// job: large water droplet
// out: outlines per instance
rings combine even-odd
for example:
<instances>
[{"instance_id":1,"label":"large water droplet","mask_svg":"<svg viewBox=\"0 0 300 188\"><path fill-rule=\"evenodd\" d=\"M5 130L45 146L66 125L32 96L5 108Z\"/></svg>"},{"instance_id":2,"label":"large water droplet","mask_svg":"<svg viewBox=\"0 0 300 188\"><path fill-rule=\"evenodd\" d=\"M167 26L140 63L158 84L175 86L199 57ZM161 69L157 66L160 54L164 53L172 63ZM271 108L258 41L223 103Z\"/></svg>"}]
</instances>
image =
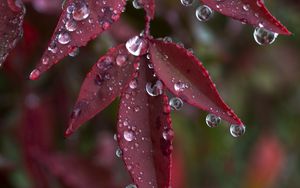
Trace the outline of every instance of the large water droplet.
<instances>
[{"instance_id":1,"label":"large water droplet","mask_svg":"<svg viewBox=\"0 0 300 188\"><path fill-rule=\"evenodd\" d=\"M183 102L180 98L176 97L174 97L170 99L169 104L172 110L180 110L183 106Z\"/></svg>"},{"instance_id":2,"label":"large water droplet","mask_svg":"<svg viewBox=\"0 0 300 188\"><path fill-rule=\"evenodd\" d=\"M125 140L130 142L133 141L133 140L135 136L134 137L134 132L131 130L125 130L123 134Z\"/></svg>"},{"instance_id":3,"label":"large water droplet","mask_svg":"<svg viewBox=\"0 0 300 188\"><path fill-rule=\"evenodd\" d=\"M162 134L163 138L168 141L171 141L173 139L174 135L174 131L173 130L168 128L169 129L165 129Z\"/></svg>"},{"instance_id":4,"label":"large water droplet","mask_svg":"<svg viewBox=\"0 0 300 188\"><path fill-rule=\"evenodd\" d=\"M185 6L191 6L193 4L194 0L181 0L181 4Z\"/></svg>"},{"instance_id":5,"label":"large water droplet","mask_svg":"<svg viewBox=\"0 0 300 188\"><path fill-rule=\"evenodd\" d=\"M180 92L180 91L184 91L185 89L189 88L189 85L186 83L180 82L178 82L174 84L174 87L175 91Z\"/></svg>"},{"instance_id":6,"label":"large water droplet","mask_svg":"<svg viewBox=\"0 0 300 188\"><path fill-rule=\"evenodd\" d=\"M76 30L77 29L77 25L76 21L75 21L72 19L68 20L65 24L65 26L66 30L71 32Z\"/></svg>"},{"instance_id":7,"label":"large water droplet","mask_svg":"<svg viewBox=\"0 0 300 188\"><path fill-rule=\"evenodd\" d=\"M271 31L264 29L266 28L261 27L257 27L254 31L253 35L256 42L260 45L267 45L272 44L275 40L277 38L278 34Z\"/></svg>"},{"instance_id":8,"label":"large water droplet","mask_svg":"<svg viewBox=\"0 0 300 188\"><path fill-rule=\"evenodd\" d=\"M75 8L72 12L73 19L77 21L80 21L85 19L89 16L90 12L90 11L86 3L82 2L79 3L78 2L75 6Z\"/></svg>"},{"instance_id":9,"label":"large water droplet","mask_svg":"<svg viewBox=\"0 0 300 188\"><path fill-rule=\"evenodd\" d=\"M126 188L136 188L138 187L134 184L130 184L125 187Z\"/></svg>"},{"instance_id":10,"label":"large water droplet","mask_svg":"<svg viewBox=\"0 0 300 188\"><path fill-rule=\"evenodd\" d=\"M233 137L238 137L243 135L244 133L245 135L246 127L244 125L240 125L232 124L230 127L230 132Z\"/></svg>"},{"instance_id":11,"label":"large water droplet","mask_svg":"<svg viewBox=\"0 0 300 188\"><path fill-rule=\"evenodd\" d=\"M70 37L69 33L65 32L63 32L59 34L57 38L59 43L62 44L68 44L71 40L71 35Z\"/></svg>"},{"instance_id":12,"label":"large water droplet","mask_svg":"<svg viewBox=\"0 0 300 188\"><path fill-rule=\"evenodd\" d=\"M73 51L71 51L68 55L72 57L74 57L78 55L79 53L79 48L74 48Z\"/></svg>"},{"instance_id":13,"label":"large water droplet","mask_svg":"<svg viewBox=\"0 0 300 188\"><path fill-rule=\"evenodd\" d=\"M130 53L135 56L140 56L146 54L148 49L148 45L146 40L138 36L136 36L130 39L126 42L126 47L129 53Z\"/></svg>"},{"instance_id":14,"label":"large water droplet","mask_svg":"<svg viewBox=\"0 0 300 188\"><path fill-rule=\"evenodd\" d=\"M120 148L117 148L116 151L116 153L115 153L118 158L122 157L123 152L122 151Z\"/></svg>"},{"instance_id":15,"label":"large water droplet","mask_svg":"<svg viewBox=\"0 0 300 188\"><path fill-rule=\"evenodd\" d=\"M197 18L199 21L203 21L203 22L207 21L212 17L213 13L213 12L210 7L209 7L205 5L201 5L203 6L199 6L196 10L195 14Z\"/></svg>"},{"instance_id":16,"label":"large water droplet","mask_svg":"<svg viewBox=\"0 0 300 188\"><path fill-rule=\"evenodd\" d=\"M154 83L148 82L146 85L146 92L151 96L157 96L162 94L163 92L163 83L159 80L158 80Z\"/></svg>"},{"instance_id":17,"label":"large water droplet","mask_svg":"<svg viewBox=\"0 0 300 188\"><path fill-rule=\"evenodd\" d=\"M211 127L212 128L217 127L220 123L221 122L221 118L213 114L208 114L206 117L206 122L207 126Z\"/></svg>"},{"instance_id":18,"label":"large water droplet","mask_svg":"<svg viewBox=\"0 0 300 188\"><path fill-rule=\"evenodd\" d=\"M133 0L132 3L132 4L135 9L139 9L143 8L142 3L141 5L140 0Z\"/></svg>"}]
</instances>

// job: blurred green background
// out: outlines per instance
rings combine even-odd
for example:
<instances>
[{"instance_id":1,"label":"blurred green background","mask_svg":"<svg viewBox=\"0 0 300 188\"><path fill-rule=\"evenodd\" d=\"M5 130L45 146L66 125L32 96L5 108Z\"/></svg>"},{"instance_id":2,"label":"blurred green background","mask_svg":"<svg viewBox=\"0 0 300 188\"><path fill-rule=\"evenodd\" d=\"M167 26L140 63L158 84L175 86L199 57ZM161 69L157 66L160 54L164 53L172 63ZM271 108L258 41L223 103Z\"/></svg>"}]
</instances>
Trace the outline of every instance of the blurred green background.
<instances>
[{"instance_id":1,"label":"blurred green background","mask_svg":"<svg viewBox=\"0 0 300 188\"><path fill-rule=\"evenodd\" d=\"M243 121L247 127L246 134L237 139L230 136L228 124L224 121L219 128L209 128L205 123L206 113L186 104L182 110L172 112L173 124L175 133L173 169L174 188L300 188L300 150L298 149L300 141L300 89L299 85L300 79L300 3L295 0L265 0L267 7L294 34L290 36L279 36L273 44L268 46L259 46L253 39L253 27L233 20L215 12L212 19L204 23L197 21L194 11L200 3L195 3L190 7L183 7L179 0L156 1L157 5L156 19L152 22L151 29L153 36L158 37L170 36L174 41L183 43L186 48L192 48L209 72L221 95ZM124 187L130 180L121 160L114 155L117 145L113 138L116 128L117 101L86 124L71 138L65 139L63 135L67 125L69 115L78 95L81 83L91 67L108 48L124 41L144 29L144 11L133 9L130 0L121 21L113 26L112 30L103 34L85 47L80 49L80 53L75 57L67 57L37 81L28 81L28 75L40 58L55 27L61 8L61 1L37 0L26 3L27 13L25 19L24 38L10 55L0 71L0 188L59 187ZM40 154L39 149L44 150Z\"/></svg>"}]
</instances>

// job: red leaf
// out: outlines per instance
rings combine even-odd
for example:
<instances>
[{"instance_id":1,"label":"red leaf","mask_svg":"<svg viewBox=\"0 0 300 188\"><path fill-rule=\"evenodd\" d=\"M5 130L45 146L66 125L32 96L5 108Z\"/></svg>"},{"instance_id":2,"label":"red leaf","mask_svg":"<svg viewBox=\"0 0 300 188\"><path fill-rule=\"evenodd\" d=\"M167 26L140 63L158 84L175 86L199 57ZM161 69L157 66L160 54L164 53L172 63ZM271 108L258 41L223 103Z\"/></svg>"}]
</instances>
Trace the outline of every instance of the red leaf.
<instances>
[{"instance_id":1,"label":"red leaf","mask_svg":"<svg viewBox=\"0 0 300 188\"><path fill-rule=\"evenodd\" d=\"M286 29L288 28L285 27L274 17L271 14L266 8L263 2L263 0L225 0L227 1L222 0L218 1L214 0L202 0L204 4L208 5L210 7L216 11L220 13L233 18L241 21L245 23L251 24L257 27L263 27L271 31L278 33L278 34L289 35L292 33Z\"/></svg>"},{"instance_id":2,"label":"red leaf","mask_svg":"<svg viewBox=\"0 0 300 188\"><path fill-rule=\"evenodd\" d=\"M62 59L75 49L82 46L86 45L87 42L93 39L103 32L109 28L111 24L119 19L121 13L124 9L125 4L125 0L96 1L96 0L68 0L65 4L64 9L60 18L60 19L48 46L48 48L44 53L41 60L35 69L30 76L30 79L34 80L39 78L40 75Z\"/></svg>"},{"instance_id":3,"label":"red leaf","mask_svg":"<svg viewBox=\"0 0 300 188\"><path fill-rule=\"evenodd\" d=\"M242 123L238 117L234 113L223 101L220 97L213 82L212 82L207 70L203 67L201 63L192 53L178 45L157 40L151 40L150 45L150 53L154 68L158 76L164 83L169 90L177 96L188 103L206 111L208 111L222 118L230 123L241 125Z\"/></svg>"},{"instance_id":4,"label":"red leaf","mask_svg":"<svg viewBox=\"0 0 300 188\"><path fill-rule=\"evenodd\" d=\"M146 93L145 88L147 82L154 80L150 69L146 69L146 62L143 61L140 68L139 77L131 81L129 89L122 95L120 104L118 122L118 139L120 147L123 153L123 158L127 168L133 179L135 184L139 187L146 187L165 188L170 186L170 172L173 132L171 126L170 111L167 96L163 95L152 97Z\"/></svg>"},{"instance_id":5,"label":"red leaf","mask_svg":"<svg viewBox=\"0 0 300 188\"><path fill-rule=\"evenodd\" d=\"M25 12L25 8L22 2L17 0L2 0L0 4L0 18L1 16L0 23L0 67L2 64L8 55L8 54L16 45L18 41L23 35L23 30L22 28L23 20Z\"/></svg>"},{"instance_id":6,"label":"red leaf","mask_svg":"<svg viewBox=\"0 0 300 188\"><path fill-rule=\"evenodd\" d=\"M71 116L70 124L66 132L67 136L71 134L82 124L86 121L90 119L99 112L106 108L115 98L121 95L121 92L131 79L134 72L133 62L135 60L133 56L129 54L124 44L111 49L110 49L108 53L104 56L100 58L96 64L92 67L91 71L87 75L82 85L79 96Z\"/></svg>"}]
</instances>

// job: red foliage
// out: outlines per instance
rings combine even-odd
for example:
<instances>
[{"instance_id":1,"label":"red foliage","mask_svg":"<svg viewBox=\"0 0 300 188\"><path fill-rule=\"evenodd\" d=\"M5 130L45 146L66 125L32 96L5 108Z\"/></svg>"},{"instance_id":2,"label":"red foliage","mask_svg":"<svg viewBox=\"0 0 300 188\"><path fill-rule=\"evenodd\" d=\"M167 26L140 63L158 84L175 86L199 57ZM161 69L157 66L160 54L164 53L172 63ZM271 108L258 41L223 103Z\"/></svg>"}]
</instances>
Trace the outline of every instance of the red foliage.
<instances>
[{"instance_id":1,"label":"red foliage","mask_svg":"<svg viewBox=\"0 0 300 188\"><path fill-rule=\"evenodd\" d=\"M82 124L107 107L115 99L121 95L118 122L118 141L123 154L124 162L135 184L139 187L154 187L165 188L170 186L171 170L171 162L173 131L171 126L170 113L170 108L166 94L168 90L188 103L222 118L232 124L242 125L241 121L223 101L219 95L207 71L193 54L184 48L176 44L154 39L150 34L150 21L154 18L155 10L155 0L138 0L139 4L146 10L146 21L144 33L131 39L129 43L123 44L109 50L107 54L100 58L87 75L82 85L79 96L71 116L69 127L65 135L70 135ZM30 79L34 80L77 48L83 46L109 28L118 19L125 8L126 0L111 0L107 1L93 0L67 0L51 40L35 70L30 74ZM204 3L223 14L238 20L282 34L291 34L288 30L268 12L261 0L256 1L244 0L216 1L212 0L203 0ZM40 158L45 159L40 162L58 176L64 178L66 184L76 187L91 187L96 186L113 187L104 180L95 178L97 168L82 165L87 161L71 156L41 153ZM0 58L4 57L15 46L15 42L20 35L24 10L21 1L8 0L1 3L0 11L2 19L0 29L1 39ZM39 141L41 134L36 137L25 136L23 139L29 159L33 161L31 148L40 148L39 144L31 143ZM31 123L31 115L27 113L24 126L35 127L37 122ZM31 167L33 175L38 172L36 163ZM86 172L90 176L82 175L81 171ZM34 113L43 113L42 109ZM70 172L77 174L71 177ZM154 65L154 71L149 65Z\"/></svg>"}]
</instances>

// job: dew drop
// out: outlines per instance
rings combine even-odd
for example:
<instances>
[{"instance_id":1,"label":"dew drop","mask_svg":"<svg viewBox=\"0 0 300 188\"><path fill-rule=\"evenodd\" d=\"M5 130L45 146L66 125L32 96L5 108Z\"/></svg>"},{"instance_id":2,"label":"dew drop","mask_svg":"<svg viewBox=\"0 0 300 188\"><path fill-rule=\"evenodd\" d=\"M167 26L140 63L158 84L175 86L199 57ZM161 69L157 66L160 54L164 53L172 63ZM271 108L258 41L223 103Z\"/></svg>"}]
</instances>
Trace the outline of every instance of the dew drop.
<instances>
[{"instance_id":1,"label":"dew drop","mask_svg":"<svg viewBox=\"0 0 300 188\"><path fill-rule=\"evenodd\" d=\"M129 53L130 53L135 56L140 56L146 54L146 53L148 49L148 45L146 41L146 40L138 36L136 36L130 39L126 42L126 47Z\"/></svg>"},{"instance_id":2,"label":"dew drop","mask_svg":"<svg viewBox=\"0 0 300 188\"><path fill-rule=\"evenodd\" d=\"M127 56L125 55L118 55L116 58L116 64L121 67L125 66L126 64L127 66Z\"/></svg>"},{"instance_id":3,"label":"dew drop","mask_svg":"<svg viewBox=\"0 0 300 188\"><path fill-rule=\"evenodd\" d=\"M143 8L142 3L141 5L140 0L133 0L132 3L132 4L135 9L139 9Z\"/></svg>"},{"instance_id":4,"label":"dew drop","mask_svg":"<svg viewBox=\"0 0 300 188\"><path fill-rule=\"evenodd\" d=\"M90 12L90 11L86 3L82 2L81 3L77 3L75 6L75 8L72 12L73 19L77 21L81 21L85 19L89 16Z\"/></svg>"},{"instance_id":5,"label":"dew drop","mask_svg":"<svg viewBox=\"0 0 300 188\"><path fill-rule=\"evenodd\" d=\"M123 134L125 140L130 142L133 141L133 140L135 136L134 137L134 132L131 130L125 130Z\"/></svg>"},{"instance_id":6,"label":"dew drop","mask_svg":"<svg viewBox=\"0 0 300 188\"><path fill-rule=\"evenodd\" d=\"M134 184L130 184L125 187L126 188L136 188L138 187Z\"/></svg>"},{"instance_id":7,"label":"dew drop","mask_svg":"<svg viewBox=\"0 0 300 188\"><path fill-rule=\"evenodd\" d=\"M41 73L40 70L36 69L34 69L30 74L29 78L32 80L37 80L40 76Z\"/></svg>"},{"instance_id":8,"label":"dew drop","mask_svg":"<svg viewBox=\"0 0 300 188\"><path fill-rule=\"evenodd\" d=\"M136 79L134 79L129 83L129 87L132 89L136 89L138 85L138 83Z\"/></svg>"},{"instance_id":9,"label":"dew drop","mask_svg":"<svg viewBox=\"0 0 300 188\"><path fill-rule=\"evenodd\" d=\"M68 20L65 24L65 26L66 30L71 32L76 30L77 28L77 23L73 20L72 19Z\"/></svg>"},{"instance_id":10,"label":"dew drop","mask_svg":"<svg viewBox=\"0 0 300 188\"><path fill-rule=\"evenodd\" d=\"M165 129L162 134L163 138L168 141L171 141L173 139L174 135L174 131L171 129Z\"/></svg>"},{"instance_id":11,"label":"dew drop","mask_svg":"<svg viewBox=\"0 0 300 188\"><path fill-rule=\"evenodd\" d=\"M69 56L73 57L77 56L79 52L79 48L74 48L73 51L68 54Z\"/></svg>"},{"instance_id":12,"label":"dew drop","mask_svg":"<svg viewBox=\"0 0 300 188\"><path fill-rule=\"evenodd\" d=\"M198 20L203 22L207 21L212 17L213 13L213 12L210 7L209 7L205 5L200 5L202 6L199 6L196 10L195 14Z\"/></svg>"},{"instance_id":13,"label":"dew drop","mask_svg":"<svg viewBox=\"0 0 300 188\"><path fill-rule=\"evenodd\" d=\"M81 113L81 109L80 108L76 108L72 111L71 116L71 118L74 119L78 117L78 115L79 117Z\"/></svg>"},{"instance_id":14,"label":"dew drop","mask_svg":"<svg viewBox=\"0 0 300 188\"><path fill-rule=\"evenodd\" d=\"M52 53L56 53L58 49L56 43L55 42L51 42L49 45L48 50L52 52Z\"/></svg>"},{"instance_id":15,"label":"dew drop","mask_svg":"<svg viewBox=\"0 0 300 188\"><path fill-rule=\"evenodd\" d=\"M170 99L169 104L172 110L180 110L183 106L183 102L180 98L176 97L174 97Z\"/></svg>"},{"instance_id":16,"label":"dew drop","mask_svg":"<svg viewBox=\"0 0 300 188\"><path fill-rule=\"evenodd\" d=\"M174 84L174 87L175 91L180 92L180 91L184 91L185 89L189 88L189 85L186 83L180 82L178 82Z\"/></svg>"},{"instance_id":17,"label":"dew drop","mask_svg":"<svg viewBox=\"0 0 300 188\"><path fill-rule=\"evenodd\" d=\"M230 127L230 132L233 137L238 137L243 135L244 133L245 135L246 127L244 125L240 125L232 124Z\"/></svg>"},{"instance_id":18,"label":"dew drop","mask_svg":"<svg viewBox=\"0 0 300 188\"><path fill-rule=\"evenodd\" d=\"M272 44L275 40L277 38L278 34L271 31L264 29L266 28L261 27L257 27L254 31L253 36L256 42L260 45L267 45Z\"/></svg>"},{"instance_id":19,"label":"dew drop","mask_svg":"<svg viewBox=\"0 0 300 188\"><path fill-rule=\"evenodd\" d=\"M243 6L243 10L248 11L249 11L250 7L250 5L248 4L244 4Z\"/></svg>"},{"instance_id":20,"label":"dew drop","mask_svg":"<svg viewBox=\"0 0 300 188\"><path fill-rule=\"evenodd\" d=\"M206 123L208 127L213 128L218 126L219 124L220 126L221 118L213 114L208 114L206 117Z\"/></svg>"},{"instance_id":21,"label":"dew drop","mask_svg":"<svg viewBox=\"0 0 300 188\"><path fill-rule=\"evenodd\" d=\"M121 158L123 153L121 149L119 148L117 148L115 153L118 158Z\"/></svg>"},{"instance_id":22,"label":"dew drop","mask_svg":"<svg viewBox=\"0 0 300 188\"><path fill-rule=\"evenodd\" d=\"M158 80L154 83L148 82L146 85L146 92L151 96L157 96L162 94L163 92L163 83L159 80Z\"/></svg>"},{"instance_id":23,"label":"dew drop","mask_svg":"<svg viewBox=\"0 0 300 188\"><path fill-rule=\"evenodd\" d=\"M194 0L180 0L182 5L187 6L191 6L193 4Z\"/></svg>"},{"instance_id":24,"label":"dew drop","mask_svg":"<svg viewBox=\"0 0 300 188\"><path fill-rule=\"evenodd\" d=\"M65 32L63 32L59 34L57 38L59 43L62 44L68 44L71 40L71 35L70 37L69 33Z\"/></svg>"}]
</instances>

